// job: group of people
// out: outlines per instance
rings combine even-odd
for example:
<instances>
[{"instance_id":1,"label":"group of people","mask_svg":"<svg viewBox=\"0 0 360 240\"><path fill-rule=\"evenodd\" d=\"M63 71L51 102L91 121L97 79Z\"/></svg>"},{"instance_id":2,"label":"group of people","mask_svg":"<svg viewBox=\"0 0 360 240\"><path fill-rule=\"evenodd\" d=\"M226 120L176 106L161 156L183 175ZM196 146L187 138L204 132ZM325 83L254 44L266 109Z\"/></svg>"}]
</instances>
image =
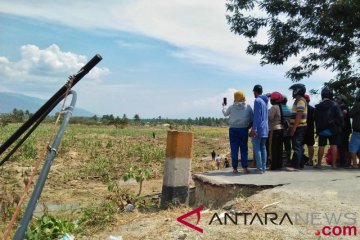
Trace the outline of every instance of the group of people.
<instances>
[{"instance_id":1,"label":"group of people","mask_svg":"<svg viewBox=\"0 0 360 240\"><path fill-rule=\"evenodd\" d=\"M212 159L212 160L216 162L216 166L219 171L220 168L220 164L221 166L222 159L219 153L216 157L216 153L214 149L211 153ZM227 157L225 157L224 162L224 163L223 167L225 168L229 168L230 166L230 164Z\"/></svg>"},{"instance_id":2,"label":"group of people","mask_svg":"<svg viewBox=\"0 0 360 240\"><path fill-rule=\"evenodd\" d=\"M255 85L253 91L255 99L253 108L248 104L243 91L234 92L234 103L228 107L223 103L223 115L229 118L229 137L233 172L238 173L239 157L239 149L241 157L241 164L244 174L249 173L248 166L248 138L251 138L256 166L258 174L265 173L268 163L271 170L282 169L285 165L288 171L297 171L303 169L305 164L312 165L317 168L321 168L324 149L328 142L331 148L332 160L332 168L338 167L336 166L358 168L357 155L360 150L360 89L356 93L356 101L350 110L346 103L346 97L341 95L335 97L332 90L326 87L321 90L321 102L313 107L309 105L310 97L306 92L306 87L302 84L293 84L290 88L294 102L290 109L287 105L287 97L278 92L263 94L263 89L261 85ZM318 136L318 155L317 164L313 162L315 138L315 132ZM304 148L305 144L308 151L308 157L304 158ZM283 164L283 151L284 147L287 161ZM269 100L272 105L268 107ZM350 119L352 117L352 125ZM350 144L349 138L351 134Z\"/></svg>"}]
</instances>

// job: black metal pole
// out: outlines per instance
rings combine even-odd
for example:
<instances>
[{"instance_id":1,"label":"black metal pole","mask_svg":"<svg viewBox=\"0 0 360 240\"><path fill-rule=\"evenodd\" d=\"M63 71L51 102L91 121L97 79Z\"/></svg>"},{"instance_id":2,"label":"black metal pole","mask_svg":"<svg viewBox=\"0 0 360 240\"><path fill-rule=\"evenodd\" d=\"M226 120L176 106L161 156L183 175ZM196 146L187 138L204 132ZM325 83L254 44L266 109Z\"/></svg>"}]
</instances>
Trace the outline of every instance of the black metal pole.
<instances>
[{"instance_id":1,"label":"black metal pole","mask_svg":"<svg viewBox=\"0 0 360 240\"><path fill-rule=\"evenodd\" d=\"M21 221L14 236L13 240L23 240L29 223L30 222L38 200L40 196L44 186L53 161L56 155L58 146L59 146L60 142L68 123L73 111L76 102L77 96L75 91L71 91L72 96L72 100L70 106L67 110L63 121L56 135L52 145L49 147L49 151L45 161L44 165L40 174L36 185L33 192Z\"/></svg>"},{"instance_id":2,"label":"black metal pole","mask_svg":"<svg viewBox=\"0 0 360 240\"><path fill-rule=\"evenodd\" d=\"M9 137L9 139L0 146L0 155L24 133L27 129L31 127L32 124L42 117L44 113L52 110L56 105L52 104L55 102L63 99L68 87L66 83L62 88L57 91L44 105L17 130L13 135ZM96 54L85 66L81 68L75 76L70 87L72 87L80 80L94 67L103 59L99 54ZM52 109L49 108L52 107Z\"/></svg>"}]
</instances>

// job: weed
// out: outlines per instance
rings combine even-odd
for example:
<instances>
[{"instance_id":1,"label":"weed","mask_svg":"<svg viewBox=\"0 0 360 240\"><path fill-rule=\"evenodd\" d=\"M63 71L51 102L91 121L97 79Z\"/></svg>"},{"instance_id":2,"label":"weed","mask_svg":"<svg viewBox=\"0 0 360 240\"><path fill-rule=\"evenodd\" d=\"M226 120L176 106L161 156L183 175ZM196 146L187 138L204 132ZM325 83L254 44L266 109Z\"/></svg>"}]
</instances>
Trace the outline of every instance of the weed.
<instances>
[{"instance_id":1,"label":"weed","mask_svg":"<svg viewBox=\"0 0 360 240\"><path fill-rule=\"evenodd\" d=\"M117 211L116 207L114 206L112 202L108 201L107 201L105 202L104 202L99 205L93 204L88 206L81 209L81 215L79 219L79 228L76 232L82 232L86 234L90 234L96 232L97 232L102 229L109 223L113 222L115 219L114 215Z\"/></svg>"},{"instance_id":2,"label":"weed","mask_svg":"<svg viewBox=\"0 0 360 240\"><path fill-rule=\"evenodd\" d=\"M114 160L111 159L106 157L99 157L95 159L89 167L87 173L87 175L99 177L103 180L105 181L109 181L113 176L116 172L116 168L115 165Z\"/></svg>"},{"instance_id":3,"label":"weed","mask_svg":"<svg viewBox=\"0 0 360 240\"><path fill-rule=\"evenodd\" d=\"M110 182L108 185L108 189L111 193L111 195L107 198L110 200L115 204L116 204L120 211L123 210L126 205L127 204L132 203L134 206L137 201L137 196L136 196L127 188L120 188L118 184L115 182Z\"/></svg>"},{"instance_id":4,"label":"weed","mask_svg":"<svg viewBox=\"0 0 360 240\"><path fill-rule=\"evenodd\" d=\"M57 239L63 236L67 233L73 233L77 227L77 225L69 221L55 218L54 216L48 215L43 215L42 217L38 219L32 224L30 226L27 231L25 236L27 240L34 240L43 239L45 240L50 239L48 240Z\"/></svg>"},{"instance_id":5,"label":"weed","mask_svg":"<svg viewBox=\"0 0 360 240\"><path fill-rule=\"evenodd\" d=\"M143 181L148 179L150 175L149 169L146 169L134 167L130 167L127 172L123 175L123 179L124 181L128 181L130 179L134 179L140 184L139 191L137 195L137 196L141 196L142 186Z\"/></svg>"}]
</instances>

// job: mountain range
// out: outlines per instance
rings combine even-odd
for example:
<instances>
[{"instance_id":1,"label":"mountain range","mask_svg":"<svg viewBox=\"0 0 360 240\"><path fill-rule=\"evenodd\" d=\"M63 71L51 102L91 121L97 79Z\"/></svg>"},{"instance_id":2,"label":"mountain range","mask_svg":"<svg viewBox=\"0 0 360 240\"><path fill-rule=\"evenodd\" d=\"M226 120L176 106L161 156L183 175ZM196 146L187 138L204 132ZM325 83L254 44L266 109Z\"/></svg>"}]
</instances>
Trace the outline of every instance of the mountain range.
<instances>
[{"instance_id":1,"label":"mountain range","mask_svg":"<svg viewBox=\"0 0 360 240\"><path fill-rule=\"evenodd\" d=\"M14 108L23 110L27 110L31 113L35 113L47 100L42 99L34 97L32 97L17 93L5 92L0 92L0 113L8 113L12 112ZM79 116L90 117L95 115L95 114L91 112L81 108L79 108L75 106L74 113L73 111L73 116ZM51 114L55 113L60 107L58 106L62 103L58 103L60 104L55 108Z\"/></svg>"}]
</instances>

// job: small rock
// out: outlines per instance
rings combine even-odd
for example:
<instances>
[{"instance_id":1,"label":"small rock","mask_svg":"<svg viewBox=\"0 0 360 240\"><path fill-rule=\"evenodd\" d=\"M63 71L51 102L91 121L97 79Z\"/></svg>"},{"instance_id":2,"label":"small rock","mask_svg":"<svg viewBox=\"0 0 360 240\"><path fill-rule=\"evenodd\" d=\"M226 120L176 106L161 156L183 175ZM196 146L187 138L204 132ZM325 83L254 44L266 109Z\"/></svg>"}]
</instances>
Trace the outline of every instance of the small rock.
<instances>
[{"instance_id":1,"label":"small rock","mask_svg":"<svg viewBox=\"0 0 360 240\"><path fill-rule=\"evenodd\" d=\"M228 210L232 209L233 205L237 204L236 203L236 202L232 200L233 201L229 201L222 206L222 207L224 210Z\"/></svg>"},{"instance_id":2,"label":"small rock","mask_svg":"<svg viewBox=\"0 0 360 240\"><path fill-rule=\"evenodd\" d=\"M154 195L153 197L152 195L152 200L158 200L160 198L159 195Z\"/></svg>"},{"instance_id":3,"label":"small rock","mask_svg":"<svg viewBox=\"0 0 360 240\"><path fill-rule=\"evenodd\" d=\"M178 237L179 240L183 240L186 239L187 235L187 234L183 232L179 232Z\"/></svg>"},{"instance_id":4,"label":"small rock","mask_svg":"<svg viewBox=\"0 0 360 240\"><path fill-rule=\"evenodd\" d=\"M132 212L135 208L135 206L131 204L127 204L124 208L124 211L127 212Z\"/></svg>"},{"instance_id":5,"label":"small rock","mask_svg":"<svg viewBox=\"0 0 360 240\"><path fill-rule=\"evenodd\" d=\"M173 199L172 200L172 204L176 205L180 205L180 199L179 198L175 198Z\"/></svg>"},{"instance_id":6,"label":"small rock","mask_svg":"<svg viewBox=\"0 0 360 240\"><path fill-rule=\"evenodd\" d=\"M230 214L237 216L235 215L243 213L242 211L237 211L233 209L231 209L230 212Z\"/></svg>"},{"instance_id":7,"label":"small rock","mask_svg":"<svg viewBox=\"0 0 360 240\"><path fill-rule=\"evenodd\" d=\"M107 239L108 240L123 240L122 236L114 236L110 235Z\"/></svg>"}]
</instances>

